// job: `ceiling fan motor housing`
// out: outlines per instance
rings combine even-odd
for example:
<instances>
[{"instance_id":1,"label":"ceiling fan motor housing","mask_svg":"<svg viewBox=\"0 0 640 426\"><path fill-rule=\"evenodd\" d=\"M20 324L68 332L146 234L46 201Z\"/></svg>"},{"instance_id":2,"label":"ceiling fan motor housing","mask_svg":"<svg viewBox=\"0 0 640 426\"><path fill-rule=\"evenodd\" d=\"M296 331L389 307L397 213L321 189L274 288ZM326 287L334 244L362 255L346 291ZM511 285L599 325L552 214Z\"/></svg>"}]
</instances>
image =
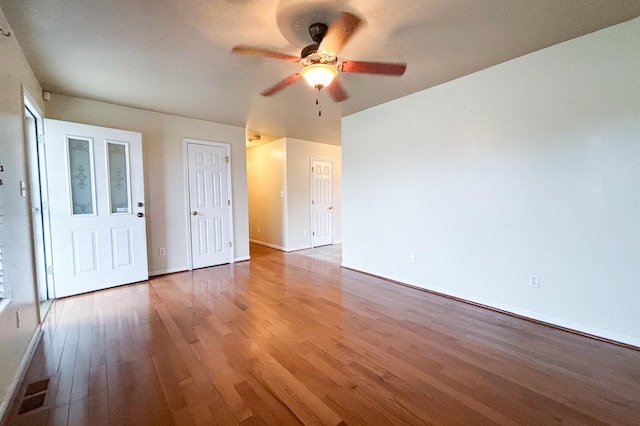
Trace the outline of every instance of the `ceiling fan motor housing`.
<instances>
[{"instance_id":1,"label":"ceiling fan motor housing","mask_svg":"<svg viewBox=\"0 0 640 426\"><path fill-rule=\"evenodd\" d=\"M321 23L315 23L310 25L309 29L309 33L311 37L312 40L317 44L319 44L322 40L326 33L328 29L328 25Z\"/></svg>"},{"instance_id":2,"label":"ceiling fan motor housing","mask_svg":"<svg viewBox=\"0 0 640 426\"><path fill-rule=\"evenodd\" d=\"M315 23L309 26L309 33L314 43L307 46L302 49L301 54L302 62L304 65L308 65L316 63L335 63L335 58L324 55L318 52L321 43L328 29L328 25L321 23Z\"/></svg>"}]
</instances>

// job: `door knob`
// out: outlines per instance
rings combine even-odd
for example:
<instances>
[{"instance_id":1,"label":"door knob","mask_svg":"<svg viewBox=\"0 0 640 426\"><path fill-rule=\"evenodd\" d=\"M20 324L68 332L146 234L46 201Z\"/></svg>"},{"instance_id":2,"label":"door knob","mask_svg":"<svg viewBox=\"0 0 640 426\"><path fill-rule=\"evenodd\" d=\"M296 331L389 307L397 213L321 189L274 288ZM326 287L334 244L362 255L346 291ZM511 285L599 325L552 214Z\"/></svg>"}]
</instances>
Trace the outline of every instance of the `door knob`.
<instances>
[{"instance_id":1,"label":"door knob","mask_svg":"<svg viewBox=\"0 0 640 426\"><path fill-rule=\"evenodd\" d=\"M140 212L136 214L138 215L136 216L140 217L140 218L144 216L144 214Z\"/></svg>"},{"instance_id":2,"label":"door knob","mask_svg":"<svg viewBox=\"0 0 640 426\"><path fill-rule=\"evenodd\" d=\"M192 213L193 216L196 216L197 214L196 210L195 212L194 210Z\"/></svg>"},{"instance_id":3,"label":"door knob","mask_svg":"<svg viewBox=\"0 0 640 426\"><path fill-rule=\"evenodd\" d=\"M137 205L139 207L143 207L143 203L142 202L138 202Z\"/></svg>"},{"instance_id":4,"label":"door knob","mask_svg":"<svg viewBox=\"0 0 640 426\"><path fill-rule=\"evenodd\" d=\"M331 210L334 208L331 206L327 209Z\"/></svg>"}]
</instances>

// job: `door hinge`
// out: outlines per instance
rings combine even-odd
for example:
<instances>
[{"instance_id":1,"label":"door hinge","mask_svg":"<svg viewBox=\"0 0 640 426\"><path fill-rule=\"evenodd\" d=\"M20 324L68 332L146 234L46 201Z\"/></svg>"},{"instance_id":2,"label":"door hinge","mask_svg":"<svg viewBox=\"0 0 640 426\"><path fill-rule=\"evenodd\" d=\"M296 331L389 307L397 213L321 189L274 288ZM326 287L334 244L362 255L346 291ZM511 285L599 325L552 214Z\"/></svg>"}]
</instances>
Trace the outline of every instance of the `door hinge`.
<instances>
[{"instance_id":1,"label":"door hinge","mask_svg":"<svg viewBox=\"0 0 640 426\"><path fill-rule=\"evenodd\" d=\"M46 268L46 272L48 275L52 275L53 273L53 267L52 265L48 265Z\"/></svg>"},{"instance_id":2,"label":"door hinge","mask_svg":"<svg viewBox=\"0 0 640 426\"><path fill-rule=\"evenodd\" d=\"M228 165L229 161L229 157L227 155L225 158L225 161Z\"/></svg>"},{"instance_id":3,"label":"door hinge","mask_svg":"<svg viewBox=\"0 0 640 426\"><path fill-rule=\"evenodd\" d=\"M312 170L312 174L313 173L315 169L313 166L311 172Z\"/></svg>"},{"instance_id":4,"label":"door hinge","mask_svg":"<svg viewBox=\"0 0 640 426\"><path fill-rule=\"evenodd\" d=\"M312 236L315 236L315 232L312 232Z\"/></svg>"},{"instance_id":5,"label":"door hinge","mask_svg":"<svg viewBox=\"0 0 640 426\"><path fill-rule=\"evenodd\" d=\"M231 204L230 200L228 200L228 206L232 205Z\"/></svg>"},{"instance_id":6,"label":"door hinge","mask_svg":"<svg viewBox=\"0 0 640 426\"><path fill-rule=\"evenodd\" d=\"M42 135L38 135L37 139L39 144L44 144L45 142L44 136Z\"/></svg>"},{"instance_id":7,"label":"door hinge","mask_svg":"<svg viewBox=\"0 0 640 426\"><path fill-rule=\"evenodd\" d=\"M316 204L315 203L314 199L313 201L312 199L312 205Z\"/></svg>"},{"instance_id":8,"label":"door hinge","mask_svg":"<svg viewBox=\"0 0 640 426\"><path fill-rule=\"evenodd\" d=\"M229 246L231 249L232 245L232 242L229 242Z\"/></svg>"}]
</instances>

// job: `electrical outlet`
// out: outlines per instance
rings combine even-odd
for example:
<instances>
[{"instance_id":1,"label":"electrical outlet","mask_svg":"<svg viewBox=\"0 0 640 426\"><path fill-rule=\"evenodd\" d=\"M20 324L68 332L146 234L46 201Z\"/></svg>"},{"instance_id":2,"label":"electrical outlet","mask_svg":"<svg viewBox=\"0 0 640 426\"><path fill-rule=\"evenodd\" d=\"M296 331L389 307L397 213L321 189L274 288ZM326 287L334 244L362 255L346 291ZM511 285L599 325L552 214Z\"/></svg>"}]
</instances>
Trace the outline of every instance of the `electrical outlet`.
<instances>
[{"instance_id":1,"label":"electrical outlet","mask_svg":"<svg viewBox=\"0 0 640 426\"><path fill-rule=\"evenodd\" d=\"M261 227L257 227L257 232L260 233L261 233Z\"/></svg>"},{"instance_id":2,"label":"electrical outlet","mask_svg":"<svg viewBox=\"0 0 640 426\"><path fill-rule=\"evenodd\" d=\"M305 236L305 238L308 234L308 230L304 229L306 230L303 230L303 236Z\"/></svg>"},{"instance_id":3,"label":"electrical outlet","mask_svg":"<svg viewBox=\"0 0 640 426\"><path fill-rule=\"evenodd\" d=\"M361 245L360 249L361 253L365 254L367 250L365 245Z\"/></svg>"},{"instance_id":4,"label":"electrical outlet","mask_svg":"<svg viewBox=\"0 0 640 426\"><path fill-rule=\"evenodd\" d=\"M164 247L160 247L162 248L159 248L159 255L162 256L166 255L166 249Z\"/></svg>"},{"instance_id":5,"label":"electrical outlet","mask_svg":"<svg viewBox=\"0 0 640 426\"><path fill-rule=\"evenodd\" d=\"M529 286L536 288L539 288L540 284L540 276L538 275L530 275L529 278Z\"/></svg>"},{"instance_id":6,"label":"electrical outlet","mask_svg":"<svg viewBox=\"0 0 640 426\"><path fill-rule=\"evenodd\" d=\"M416 262L416 255L414 254L410 254L409 257L409 262L413 264L417 263Z\"/></svg>"}]
</instances>

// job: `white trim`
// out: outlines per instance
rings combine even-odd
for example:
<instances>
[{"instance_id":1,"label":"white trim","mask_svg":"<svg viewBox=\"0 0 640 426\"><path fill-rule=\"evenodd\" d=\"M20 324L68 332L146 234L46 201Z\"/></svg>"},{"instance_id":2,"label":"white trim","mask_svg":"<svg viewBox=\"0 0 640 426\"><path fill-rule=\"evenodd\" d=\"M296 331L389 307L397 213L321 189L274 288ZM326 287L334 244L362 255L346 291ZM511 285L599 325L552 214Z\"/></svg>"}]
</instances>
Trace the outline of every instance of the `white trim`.
<instances>
[{"instance_id":1,"label":"white trim","mask_svg":"<svg viewBox=\"0 0 640 426\"><path fill-rule=\"evenodd\" d=\"M253 239L249 239L250 243L258 244L259 245L264 246L282 251L286 251L287 250L283 247L273 244L257 240Z\"/></svg>"},{"instance_id":2,"label":"white trim","mask_svg":"<svg viewBox=\"0 0 640 426\"><path fill-rule=\"evenodd\" d=\"M190 270L188 266L184 266L186 267L182 267L170 268L161 270L149 271L149 277L163 275L179 272L185 272Z\"/></svg>"},{"instance_id":3,"label":"white trim","mask_svg":"<svg viewBox=\"0 0 640 426\"><path fill-rule=\"evenodd\" d=\"M287 158L288 148L288 142L287 138L284 138L284 146L283 161L284 169L283 184L284 198L281 199L283 214L283 222L284 226L282 231L284 244L287 245L289 244L289 231L288 212L289 208L288 199L288 162Z\"/></svg>"},{"instance_id":4,"label":"white trim","mask_svg":"<svg viewBox=\"0 0 640 426\"><path fill-rule=\"evenodd\" d=\"M185 232L187 256L187 266L188 270L192 270L192 257L191 234L191 220L190 215L189 192L189 177L188 154L188 149L187 151L188 144L186 139L183 139L183 175L184 197L184 208L186 212L185 225L186 232Z\"/></svg>"},{"instance_id":5,"label":"white trim","mask_svg":"<svg viewBox=\"0 0 640 426\"><path fill-rule=\"evenodd\" d=\"M4 398L0 403L0 423L3 423L11 415L8 411L13 405L17 397L22 383L25 377L26 373L35 353L39 342L43 334L42 326L38 323L25 353L17 369L12 381L7 388L7 391Z\"/></svg>"},{"instance_id":6,"label":"white trim","mask_svg":"<svg viewBox=\"0 0 640 426\"><path fill-rule=\"evenodd\" d=\"M579 332L630 345L640 348L640 338L619 333L555 317L487 299L461 292L453 291L441 287L429 285L420 282L404 279L355 266L343 262L341 266L346 268L376 276L386 279L420 288L485 306L514 314L520 316L554 325Z\"/></svg>"},{"instance_id":7,"label":"white trim","mask_svg":"<svg viewBox=\"0 0 640 426\"><path fill-rule=\"evenodd\" d=\"M228 197L230 204L228 207L228 231L229 241L231 244L229 256L229 263L232 264L235 262L235 248L233 216L233 208L234 204L232 190L232 175L231 166L232 162L231 153L231 145L228 143L202 140L190 138L183 138L183 160L184 192L184 203L186 215L186 229L188 270L193 270L193 265L191 239L191 226L189 196L189 176L188 153L188 144L194 144L221 147L225 149L225 154L230 160L226 163L227 175Z\"/></svg>"},{"instance_id":8,"label":"white trim","mask_svg":"<svg viewBox=\"0 0 640 426\"><path fill-rule=\"evenodd\" d=\"M0 300L0 313L2 313L5 308L10 305L11 301L11 300L6 294L6 290L5 292L5 298L1 299Z\"/></svg>"},{"instance_id":9,"label":"white trim","mask_svg":"<svg viewBox=\"0 0 640 426\"><path fill-rule=\"evenodd\" d=\"M309 249L312 248L310 245L297 247L295 248L287 248L277 245L257 240L253 239L249 239L250 243L258 244L259 245L264 246L275 249L285 252L290 252Z\"/></svg>"},{"instance_id":10,"label":"white trim","mask_svg":"<svg viewBox=\"0 0 640 426\"><path fill-rule=\"evenodd\" d=\"M23 104L23 110L27 108L34 117L36 121L37 138L36 142L37 146L36 151L37 158L35 160L39 171L37 184L40 194L41 209L40 213L42 221L41 235L43 244L44 278L46 282L48 300L53 300L55 297L55 285L54 281L50 214L48 208L50 199L49 194L48 174L46 157L44 125L44 114L25 86L21 84ZM32 248L34 259L34 275L36 278L36 290L39 300L39 286L37 269L39 256L36 252L36 244L32 240ZM30 158L30 148L25 146L28 154L27 157L27 165L29 180L31 176L31 169L34 159ZM32 214L30 217L32 232L35 231ZM28 142L25 126L24 142L26 146ZM29 206L32 210L32 198L30 195L29 200ZM31 190L35 187L34 183L30 181L30 186ZM26 126L26 117L23 115L23 122ZM38 309L40 321L42 320L40 310ZM34 232L33 239L37 238Z\"/></svg>"},{"instance_id":11,"label":"white trim","mask_svg":"<svg viewBox=\"0 0 640 426\"><path fill-rule=\"evenodd\" d=\"M235 260L236 262L247 261L251 260L251 257L249 256L245 256L241 257L236 257Z\"/></svg>"},{"instance_id":12,"label":"white trim","mask_svg":"<svg viewBox=\"0 0 640 426\"><path fill-rule=\"evenodd\" d=\"M342 240L337 240L333 242L333 246L334 245L342 244Z\"/></svg>"},{"instance_id":13,"label":"white trim","mask_svg":"<svg viewBox=\"0 0 640 426\"><path fill-rule=\"evenodd\" d=\"M305 245L307 246L301 246L293 248L289 248L284 251L289 252L304 250L314 248L309 245Z\"/></svg>"}]
</instances>

